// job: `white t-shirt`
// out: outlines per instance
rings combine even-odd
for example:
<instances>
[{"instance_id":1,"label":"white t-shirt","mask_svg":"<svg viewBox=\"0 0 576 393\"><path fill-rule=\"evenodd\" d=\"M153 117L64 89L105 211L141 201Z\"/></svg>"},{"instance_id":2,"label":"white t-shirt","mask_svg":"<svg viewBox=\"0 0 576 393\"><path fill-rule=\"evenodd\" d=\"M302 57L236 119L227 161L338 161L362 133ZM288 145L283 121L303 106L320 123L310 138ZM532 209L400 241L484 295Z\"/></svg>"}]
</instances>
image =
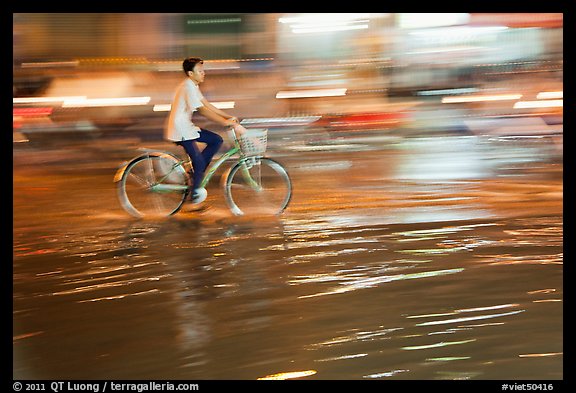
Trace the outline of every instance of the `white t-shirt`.
<instances>
[{"instance_id":1,"label":"white t-shirt","mask_svg":"<svg viewBox=\"0 0 576 393\"><path fill-rule=\"evenodd\" d=\"M199 137L200 128L195 125L192 121L192 115L197 109L203 106L201 100L204 98L198 86L191 79L185 79L178 87L176 91L175 96L172 103L171 110L164 132L164 138L173 141L180 141L184 140L195 139Z\"/></svg>"}]
</instances>

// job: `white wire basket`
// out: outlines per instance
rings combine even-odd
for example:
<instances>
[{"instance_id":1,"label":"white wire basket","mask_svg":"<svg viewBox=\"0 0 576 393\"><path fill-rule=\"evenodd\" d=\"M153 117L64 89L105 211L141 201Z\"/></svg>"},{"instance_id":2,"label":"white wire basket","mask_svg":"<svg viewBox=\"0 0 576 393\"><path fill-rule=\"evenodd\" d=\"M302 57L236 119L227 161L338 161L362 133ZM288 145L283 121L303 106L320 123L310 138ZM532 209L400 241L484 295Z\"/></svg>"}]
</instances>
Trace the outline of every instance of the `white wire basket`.
<instances>
[{"instance_id":1,"label":"white wire basket","mask_svg":"<svg viewBox=\"0 0 576 393\"><path fill-rule=\"evenodd\" d=\"M266 151L267 145L267 135L268 129L248 129L239 139L240 146L243 153L247 156L261 156Z\"/></svg>"}]
</instances>

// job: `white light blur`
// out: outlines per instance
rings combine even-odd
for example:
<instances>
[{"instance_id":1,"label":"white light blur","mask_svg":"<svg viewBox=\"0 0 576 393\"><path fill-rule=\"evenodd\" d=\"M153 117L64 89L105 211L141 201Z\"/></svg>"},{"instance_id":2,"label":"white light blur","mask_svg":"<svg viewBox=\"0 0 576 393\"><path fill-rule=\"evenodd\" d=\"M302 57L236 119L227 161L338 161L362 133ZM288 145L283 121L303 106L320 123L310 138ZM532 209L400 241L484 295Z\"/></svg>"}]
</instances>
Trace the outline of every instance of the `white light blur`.
<instances>
[{"instance_id":1,"label":"white light blur","mask_svg":"<svg viewBox=\"0 0 576 393\"><path fill-rule=\"evenodd\" d=\"M300 16L292 17L285 17L279 18L279 23L290 24L295 24L299 23L311 25L314 24L322 24L342 22L346 22L354 20L363 19L368 19L371 15L368 13L329 13L325 14L319 13L315 13L313 14L305 14Z\"/></svg>"},{"instance_id":2,"label":"white light blur","mask_svg":"<svg viewBox=\"0 0 576 393\"><path fill-rule=\"evenodd\" d=\"M474 50L485 49L485 47L477 46L473 46L465 45L467 46L444 47L438 47L406 52L406 54L410 55L417 54L430 54L446 52L470 51Z\"/></svg>"},{"instance_id":3,"label":"white light blur","mask_svg":"<svg viewBox=\"0 0 576 393\"><path fill-rule=\"evenodd\" d=\"M442 98L442 103L454 103L477 102L490 101L513 100L517 100L521 98L523 94L501 94L497 95L481 95L446 97Z\"/></svg>"},{"instance_id":4,"label":"white light blur","mask_svg":"<svg viewBox=\"0 0 576 393\"><path fill-rule=\"evenodd\" d=\"M93 98L89 99L85 98L81 99L75 99L65 100L61 106L67 108L82 107L91 107L114 106L122 106L145 105L150 101L151 97L133 97L111 98Z\"/></svg>"},{"instance_id":5,"label":"white light blur","mask_svg":"<svg viewBox=\"0 0 576 393\"><path fill-rule=\"evenodd\" d=\"M415 36L419 36L427 38L438 38L461 37L473 36L480 34L505 31L505 30L510 29L506 26L455 26L451 27L443 27L430 30L418 30L410 31L408 35Z\"/></svg>"},{"instance_id":6,"label":"white light blur","mask_svg":"<svg viewBox=\"0 0 576 393\"><path fill-rule=\"evenodd\" d=\"M563 100L547 100L545 101L520 101L515 103L514 105L514 109L538 108L553 107L563 107Z\"/></svg>"},{"instance_id":7,"label":"white light blur","mask_svg":"<svg viewBox=\"0 0 576 393\"><path fill-rule=\"evenodd\" d=\"M262 377L256 378L259 380L280 380L293 379L305 377L313 375L317 373L317 371L315 370L304 370L306 371L301 371L283 372Z\"/></svg>"},{"instance_id":8,"label":"white light blur","mask_svg":"<svg viewBox=\"0 0 576 393\"><path fill-rule=\"evenodd\" d=\"M539 99L558 99L563 98L563 91L552 91L548 92L542 92L538 93L536 98Z\"/></svg>"},{"instance_id":9,"label":"white light blur","mask_svg":"<svg viewBox=\"0 0 576 393\"><path fill-rule=\"evenodd\" d=\"M308 33L327 32L340 31L353 30L366 29L370 26L367 24L360 25L353 25L331 26L322 26L302 28L296 28L292 29L292 32L297 34Z\"/></svg>"},{"instance_id":10,"label":"white light blur","mask_svg":"<svg viewBox=\"0 0 576 393\"><path fill-rule=\"evenodd\" d=\"M23 104L44 103L49 103L62 102L72 100L84 100L88 97L84 96L63 96L59 97L29 97L13 98L13 104Z\"/></svg>"},{"instance_id":11,"label":"white light blur","mask_svg":"<svg viewBox=\"0 0 576 393\"><path fill-rule=\"evenodd\" d=\"M549 353L544 353L526 354L519 354L518 356L522 358L537 357L541 357L556 356L561 355L564 353L562 352L553 352Z\"/></svg>"},{"instance_id":12,"label":"white light blur","mask_svg":"<svg viewBox=\"0 0 576 393\"><path fill-rule=\"evenodd\" d=\"M290 25L291 31L296 34L326 32L350 30L367 29L369 21L370 14L360 13L341 13L323 14L320 13L316 14L305 14L300 16L279 18L279 22Z\"/></svg>"},{"instance_id":13,"label":"white light blur","mask_svg":"<svg viewBox=\"0 0 576 393\"><path fill-rule=\"evenodd\" d=\"M205 69L208 70L217 70L236 69L240 69L240 65L236 62L228 61L223 62L221 61L205 61Z\"/></svg>"},{"instance_id":14,"label":"white light blur","mask_svg":"<svg viewBox=\"0 0 576 393\"><path fill-rule=\"evenodd\" d=\"M156 112L166 112L171 110L171 104L157 104L153 106L153 111Z\"/></svg>"},{"instance_id":15,"label":"white light blur","mask_svg":"<svg viewBox=\"0 0 576 393\"><path fill-rule=\"evenodd\" d=\"M241 120L241 124L250 124L252 125L257 124L276 123L299 124L307 124L319 120L322 116L304 116L300 117L287 117L265 118L249 118Z\"/></svg>"},{"instance_id":16,"label":"white light blur","mask_svg":"<svg viewBox=\"0 0 576 393\"><path fill-rule=\"evenodd\" d=\"M281 91L276 94L276 99L304 98L320 97L341 96L345 96L347 89L345 88L339 88L335 89L328 89L306 90Z\"/></svg>"},{"instance_id":17,"label":"white light blur","mask_svg":"<svg viewBox=\"0 0 576 393\"><path fill-rule=\"evenodd\" d=\"M235 106L235 102L233 101L224 101L220 102L213 102L212 105L219 109L233 109Z\"/></svg>"},{"instance_id":18,"label":"white light blur","mask_svg":"<svg viewBox=\"0 0 576 393\"><path fill-rule=\"evenodd\" d=\"M480 320L493 318L505 316L513 315L524 312L526 310L516 310L518 311L513 311L505 313L495 314L482 315L470 317L457 318L453 319L434 321L426 322L417 324L414 326L430 326L434 325L447 324L465 322L476 320Z\"/></svg>"},{"instance_id":19,"label":"white light blur","mask_svg":"<svg viewBox=\"0 0 576 393\"><path fill-rule=\"evenodd\" d=\"M469 22L470 18L470 14L466 13L400 13L398 17L398 23L400 28L421 28L456 25L465 24Z\"/></svg>"}]
</instances>

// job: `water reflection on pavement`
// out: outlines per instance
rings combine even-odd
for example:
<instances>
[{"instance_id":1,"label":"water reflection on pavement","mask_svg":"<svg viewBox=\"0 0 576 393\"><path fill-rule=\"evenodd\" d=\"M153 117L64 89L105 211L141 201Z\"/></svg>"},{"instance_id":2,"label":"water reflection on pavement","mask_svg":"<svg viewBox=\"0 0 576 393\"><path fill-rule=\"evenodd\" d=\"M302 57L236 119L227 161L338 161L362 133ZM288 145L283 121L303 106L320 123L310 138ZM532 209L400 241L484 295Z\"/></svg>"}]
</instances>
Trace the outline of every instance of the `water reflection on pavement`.
<instances>
[{"instance_id":1,"label":"water reflection on pavement","mask_svg":"<svg viewBox=\"0 0 576 393\"><path fill-rule=\"evenodd\" d=\"M296 187L293 202L280 218L230 216L216 183L210 190L207 209L159 220L134 220L122 211L117 203L111 179L114 169L95 161L75 167L57 161L47 166L27 165L23 153L15 154L14 181L13 318L14 378L79 379L287 379L563 379L563 267L562 164L548 155L546 146L507 146L499 151L474 139L449 138L437 140L415 139L396 146L339 151L298 152L295 148L277 158L287 165Z\"/></svg>"}]
</instances>

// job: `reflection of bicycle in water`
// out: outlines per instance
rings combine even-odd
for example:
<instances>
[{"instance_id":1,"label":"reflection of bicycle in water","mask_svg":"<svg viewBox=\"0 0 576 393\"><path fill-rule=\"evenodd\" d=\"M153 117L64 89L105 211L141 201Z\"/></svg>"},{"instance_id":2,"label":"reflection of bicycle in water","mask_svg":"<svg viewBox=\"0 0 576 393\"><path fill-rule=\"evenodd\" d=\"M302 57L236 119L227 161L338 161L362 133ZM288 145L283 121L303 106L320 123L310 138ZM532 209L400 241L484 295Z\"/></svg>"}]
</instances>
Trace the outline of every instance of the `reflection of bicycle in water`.
<instances>
[{"instance_id":1,"label":"reflection of bicycle in water","mask_svg":"<svg viewBox=\"0 0 576 393\"><path fill-rule=\"evenodd\" d=\"M236 215L251 214L281 214L289 203L292 192L291 180L285 168L275 160L263 156L267 145L267 129L252 129L238 138L234 130L230 129L228 134L233 142L233 147L225 153L207 169L200 187L205 188L217 169L234 155L234 161L222 177L225 199L232 213ZM169 152L154 150L149 150L131 160L117 171L114 180L117 184L118 197L122 206L127 212L136 217L172 215L180 210L191 190L191 181L189 173L192 167L189 158L183 159Z\"/></svg>"}]
</instances>

